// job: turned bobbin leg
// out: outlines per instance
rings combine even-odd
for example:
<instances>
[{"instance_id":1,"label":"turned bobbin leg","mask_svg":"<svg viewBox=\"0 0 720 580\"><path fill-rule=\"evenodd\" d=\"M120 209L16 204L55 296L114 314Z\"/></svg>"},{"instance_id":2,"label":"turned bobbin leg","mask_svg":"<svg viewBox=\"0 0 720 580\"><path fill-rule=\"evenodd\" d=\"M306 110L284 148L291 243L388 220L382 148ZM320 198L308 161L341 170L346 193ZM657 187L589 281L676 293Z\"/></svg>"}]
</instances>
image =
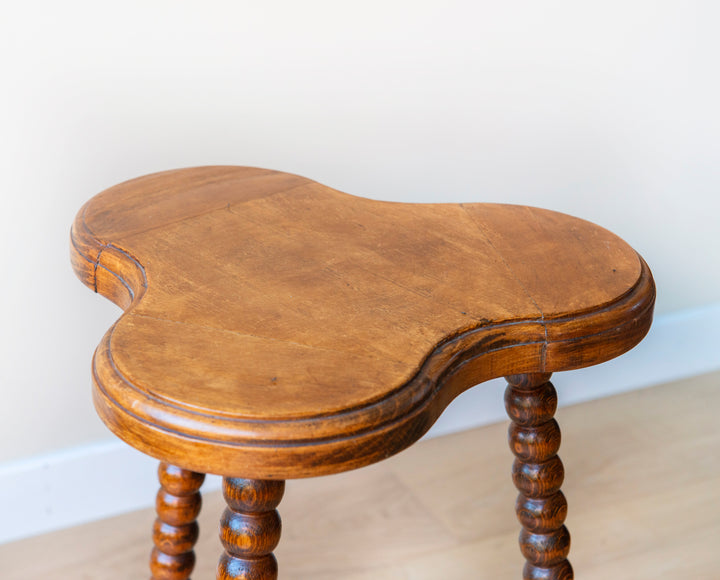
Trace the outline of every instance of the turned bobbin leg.
<instances>
[{"instance_id":1,"label":"turned bobbin leg","mask_svg":"<svg viewBox=\"0 0 720 580\"><path fill-rule=\"evenodd\" d=\"M150 565L153 580L188 580L195 563L194 545L198 537L198 526L196 519L201 507L201 497L199 490L206 475L182 469L162 462L157 470L161 486L156 499L157 518L153 528L153 539L155 546L151 554Z\"/></svg>"},{"instance_id":2,"label":"turned bobbin leg","mask_svg":"<svg viewBox=\"0 0 720 580\"><path fill-rule=\"evenodd\" d=\"M507 377L508 385L505 395L506 409L512 421L509 430L509 441L511 449L516 457L513 467L513 482L520 492L516 505L517 516L523 527L519 538L521 550L527 561L523 575L523 580L573 580L573 570L566 558L570 547L570 534L563 524L567 513L567 502L560 489L564 476L563 464L557 454L561 439L559 426L553 417L557 404L557 395L553 385L549 382L550 374L530 374Z\"/></svg>"},{"instance_id":3,"label":"turned bobbin leg","mask_svg":"<svg viewBox=\"0 0 720 580\"><path fill-rule=\"evenodd\" d=\"M276 580L278 573L277 562L272 552L278 544L281 532L281 520L276 508L282 499L285 485L285 481L259 480L236 478L223 478L223 494L228 505L223 514L220 527L220 538L225 550L218 565L217 580Z\"/></svg>"}]
</instances>

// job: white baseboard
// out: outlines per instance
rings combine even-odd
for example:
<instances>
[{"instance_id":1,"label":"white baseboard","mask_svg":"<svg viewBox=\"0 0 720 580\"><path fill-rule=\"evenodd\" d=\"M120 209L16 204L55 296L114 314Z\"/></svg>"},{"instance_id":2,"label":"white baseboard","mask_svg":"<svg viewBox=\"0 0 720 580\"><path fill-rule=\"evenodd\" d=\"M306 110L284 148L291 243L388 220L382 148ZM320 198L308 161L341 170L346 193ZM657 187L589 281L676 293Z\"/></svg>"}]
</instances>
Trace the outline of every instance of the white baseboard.
<instances>
[{"instance_id":1,"label":"white baseboard","mask_svg":"<svg viewBox=\"0 0 720 580\"><path fill-rule=\"evenodd\" d=\"M0 543L7 542L151 506L157 489L156 462L122 443L114 440L79 447L47 455L0 465L0 512L3 524L0 528ZM702 374L720 369L720 350L715 333L720 324L720 303L657 317L649 336L637 348L620 358L592 368L556 375L554 382L558 390L561 405L567 405ZM503 401L504 380L495 380L469 391L457 398L426 436L431 437L505 420ZM208 490L220 488L220 477L210 476L202 489Z\"/></svg>"},{"instance_id":2,"label":"white baseboard","mask_svg":"<svg viewBox=\"0 0 720 580\"><path fill-rule=\"evenodd\" d=\"M157 461L146 456L118 440L86 445L26 460L13 462L0 466L0 508L3 524L0 528L0 543L7 542L151 506L158 488L157 477ZM220 488L220 478L208 477L203 489Z\"/></svg>"}]
</instances>

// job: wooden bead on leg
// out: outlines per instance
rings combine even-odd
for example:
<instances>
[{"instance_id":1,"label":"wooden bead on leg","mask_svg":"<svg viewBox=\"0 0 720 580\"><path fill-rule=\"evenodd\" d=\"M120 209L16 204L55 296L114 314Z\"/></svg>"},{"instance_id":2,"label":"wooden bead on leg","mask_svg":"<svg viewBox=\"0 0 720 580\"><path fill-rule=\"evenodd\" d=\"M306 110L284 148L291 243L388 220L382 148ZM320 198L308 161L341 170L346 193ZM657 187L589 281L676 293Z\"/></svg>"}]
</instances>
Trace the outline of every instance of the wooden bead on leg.
<instances>
[{"instance_id":1,"label":"wooden bead on leg","mask_svg":"<svg viewBox=\"0 0 720 580\"><path fill-rule=\"evenodd\" d=\"M188 580L195 564L194 544L197 540L199 531L196 519L201 507L201 497L199 490L206 475L182 469L162 462L157 470L161 486L156 499L157 518L153 530L153 539L155 546L151 554L150 565L153 580Z\"/></svg>"},{"instance_id":2,"label":"wooden bead on leg","mask_svg":"<svg viewBox=\"0 0 720 580\"><path fill-rule=\"evenodd\" d=\"M523 527L519 538L521 550L527 561L524 569L523 580L573 580L573 570L567 558L570 546L570 535L564 523L567 513L567 502L560 489L564 476L563 464L557 454L561 439L559 426L553 417L557 404L557 395L553 386L549 381L550 373L508 376L508 385L505 395L506 410L512 421L509 430L509 444L516 457L513 467L513 481L520 492L516 505L517 516Z\"/></svg>"},{"instance_id":3,"label":"wooden bead on leg","mask_svg":"<svg viewBox=\"0 0 720 580\"><path fill-rule=\"evenodd\" d=\"M276 508L282 499L285 485L285 481L243 479L239 478L223 478L223 494L228 505L221 518L220 537L225 551L218 564L217 580L276 580L278 573L277 562L272 552L278 544L281 533L281 520Z\"/></svg>"}]
</instances>

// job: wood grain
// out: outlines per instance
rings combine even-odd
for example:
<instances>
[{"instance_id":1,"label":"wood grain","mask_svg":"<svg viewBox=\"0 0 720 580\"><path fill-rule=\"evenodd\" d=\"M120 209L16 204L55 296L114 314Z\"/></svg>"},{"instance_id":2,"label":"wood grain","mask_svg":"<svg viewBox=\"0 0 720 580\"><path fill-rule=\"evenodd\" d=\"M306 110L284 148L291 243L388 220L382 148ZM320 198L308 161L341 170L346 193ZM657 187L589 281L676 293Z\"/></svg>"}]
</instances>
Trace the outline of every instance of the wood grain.
<instances>
[{"instance_id":1,"label":"wood grain","mask_svg":"<svg viewBox=\"0 0 720 580\"><path fill-rule=\"evenodd\" d=\"M93 362L94 402L102 419L121 438L150 455L194 471L261 479L297 478L348 470L383 459L414 443L460 392L489 378L521 373L553 372L600 363L623 353L639 342L650 327L655 291L648 267L628 245L604 229L573 217L534 208L488 204L400 204L375 201L347 195L302 177L255 168L213 167L173 171L137 179L100 193L81 209L72 230L72 260L76 273L85 284L119 304L126 312L105 335Z\"/></svg>"},{"instance_id":2,"label":"wood grain","mask_svg":"<svg viewBox=\"0 0 720 580\"><path fill-rule=\"evenodd\" d=\"M523 580L574 580L573 570L567 559L570 547L570 533L564 524L567 514L567 501L560 490L564 477L564 467L557 453L562 439L558 423L553 417L557 406L557 395L548 374L517 375L509 377L505 398L507 412L512 421L509 430L508 437L511 449L516 458L512 471L514 484L520 493L516 502L516 512L522 527L519 539L521 551L526 559L523 575Z\"/></svg>"},{"instance_id":3,"label":"wood grain","mask_svg":"<svg viewBox=\"0 0 720 580\"><path fill-rule=\"evenodd\" d=\"M217 580L276 580L278 576L278 563L272 552L279 543L281 532L281 520L277 508L284 493L285 481L264 481L239 478L223 478L223 495L228 505L223 513L220 526L220 538L225 551L218 565Z\"/></svg>"},{"instance_id":4,"label":"wood grain","mask_svg":"<svg viewBox=\"0 0 720 580\"><path fill-rule=\"evenodd\" d=\"M150 565L152 580L188 580L195 564L195 556L193 547L198 538L199 528L196 520L201 508L202 501L199 491L206 475L191 472L162 462L157 470L161 486L156 498L157 518L153 527L153 542L155 546L151 552Z\"/></svg>"}]
</instances>

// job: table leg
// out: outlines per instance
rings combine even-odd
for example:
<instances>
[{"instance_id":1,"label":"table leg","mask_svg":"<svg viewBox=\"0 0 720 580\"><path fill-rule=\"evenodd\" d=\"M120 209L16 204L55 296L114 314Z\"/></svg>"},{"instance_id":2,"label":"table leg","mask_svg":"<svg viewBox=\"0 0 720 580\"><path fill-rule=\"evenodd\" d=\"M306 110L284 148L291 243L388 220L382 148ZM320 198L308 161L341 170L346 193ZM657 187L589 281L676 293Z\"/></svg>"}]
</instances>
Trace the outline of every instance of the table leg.
<instances>
[{"instance_id":1,"label":"table leg","mask_svg":"<svg viewBox=\"0 0 720 580\"><path fill-rule=\"evenodd\" d=\"M188 580L195 563L194 545L197 540L199 531L196 519L201 507L201 497L199 490L206 475L182 469L162 462L157 470L161 486L156 499L157 518L153 530L153 539L155 546L151 555L150 566L153 580Z\"/></svg>"},{"instance_id":2,"label":"table leg","mask_svg":"<svg viewBox=\"0 0 720 580\"><path fill-rule=\"evenodd\" d=\"M223 494L228 505L223 514L220 527L220 537L225 550L218 565L217 580L276 580L278 573L277 562L272 552L278 544L281 533L281 520L276 508L279 504L284 492L285 482L281 481L234 478L223 478Z\"/></svg>"},{"instance_id":3,"label":"table leg","mask_svg":"<svg viewBox=\"0 0 720 580\"><path fill-rule=\"evenodd\" d=\"M567 502L560 489L564 476L563 464L557 454L561 439L559 426L553 417L557 404L557 395L553 385L549 382L550 374L528 374L507 377L508 385L505 395L506 410L512 421L509 430L509 441L511 449L516 457L513 467L513 482L520 492L516 505L517 516L523 527L519 538L521 550L527 561L523 573L524 580L573 580L573 570L566 558L570 547L570 534L563 524L567 513Z\"/></svg>"}]
</instances>

